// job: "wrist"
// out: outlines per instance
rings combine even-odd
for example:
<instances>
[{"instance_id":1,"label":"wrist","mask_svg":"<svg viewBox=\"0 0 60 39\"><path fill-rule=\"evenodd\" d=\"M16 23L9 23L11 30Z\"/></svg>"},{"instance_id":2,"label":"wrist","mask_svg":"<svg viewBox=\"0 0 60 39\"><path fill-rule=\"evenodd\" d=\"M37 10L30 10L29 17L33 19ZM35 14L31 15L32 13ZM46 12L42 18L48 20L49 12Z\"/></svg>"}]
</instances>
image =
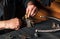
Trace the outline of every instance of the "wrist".
<instances>
[{"instance_id":1,"label":"wrist","mask_svg":"<svg viewBox=\"0 0 60 39\"><path fill-rule=\"evenodd\" d=\"M32 1L31 1L27 3L27 7L29 5L34 5Z\"/></svg>"},{"instance_id":2,"label":"wrist","mask_svg":"<svg viewBox=\"0 0 60 39\"><path fill-rule=\"evenodd\" d=\"M0 21L0 30L5 29L5 21Z\"/></svg>"},{"instance_id":3,"label":"wrist","mask_svg":"<svg viewBox=\"0 0 60 39\"><path fill-rule=\"evenodd\" d=\"M5 23L5 25L4 29L9 29L9 25L10 27L9 23L10 25L9 20L7 20L8 21L5 21L4 25Z\"/></svg>"}]
</instances>

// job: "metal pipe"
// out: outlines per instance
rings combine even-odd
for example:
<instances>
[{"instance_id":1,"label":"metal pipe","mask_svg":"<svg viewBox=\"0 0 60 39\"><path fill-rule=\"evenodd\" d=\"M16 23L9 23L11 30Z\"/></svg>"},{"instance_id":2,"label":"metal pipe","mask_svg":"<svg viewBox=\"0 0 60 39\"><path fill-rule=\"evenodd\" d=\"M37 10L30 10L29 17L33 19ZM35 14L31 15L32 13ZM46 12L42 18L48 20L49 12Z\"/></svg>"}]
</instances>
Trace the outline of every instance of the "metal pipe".
<instances>
[{"instance_id":1,"label":"metal pipe","mask_svg":"<svg viewBox=\"0 0 60 39\"><path fill-rule=\"evenodd\" d=\"M59 21L60 21L60 19L55 18L55 17L44 16L40 16L40 18L46 18L53 19Z\"/></svg>"}]
</instances>

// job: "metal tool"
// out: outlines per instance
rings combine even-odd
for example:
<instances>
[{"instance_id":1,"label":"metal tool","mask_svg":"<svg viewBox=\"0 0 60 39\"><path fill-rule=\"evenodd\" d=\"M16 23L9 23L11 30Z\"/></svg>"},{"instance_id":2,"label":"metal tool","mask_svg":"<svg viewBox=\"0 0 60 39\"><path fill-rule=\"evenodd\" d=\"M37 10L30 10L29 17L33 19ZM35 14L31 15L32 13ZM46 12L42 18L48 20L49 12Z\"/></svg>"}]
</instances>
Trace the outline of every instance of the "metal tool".
<instances>
[{"instance_id":1,"label":"metal tool","mask_svg":"<svg viewBox=\"0 0 60 39\"><path fill-rule=\"evenodd\" d=\"M34 26L34 22L33 22L31 17L27 17L27 15L26 15L21 19L24 19L26 23L27 27L33 27Z\"/></svg>"},{"instance_id":2,"label":"metal tool","mask_svg":"<svg viewBox=\"0 0 60 39\"><path fill-rule=\"evenodd\" d=\"M55 17L44 16L40 16L40 18L46 18L53 19L59 21L60 21L60 19L55 18Z\"/></svg>"}]
</instances>

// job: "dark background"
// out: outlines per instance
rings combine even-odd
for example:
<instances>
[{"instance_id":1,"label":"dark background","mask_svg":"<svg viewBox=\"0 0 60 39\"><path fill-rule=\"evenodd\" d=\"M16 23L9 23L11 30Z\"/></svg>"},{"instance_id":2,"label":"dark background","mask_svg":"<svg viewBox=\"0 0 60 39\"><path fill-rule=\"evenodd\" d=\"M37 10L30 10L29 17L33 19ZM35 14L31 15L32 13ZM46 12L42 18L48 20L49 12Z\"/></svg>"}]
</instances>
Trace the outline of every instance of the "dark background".
<instances>
[{"instance_id":1,"label":"dark background","mask_svg":"<svg viewBox=\"0 0 60 39\"><path fill-rule=\"evenodd\" d=\"M4 15L5 19L9 19L17 17L20 18L23 16L24 16L25 12L25 8L22 2L24 0L7 0L7 5L4 7L5 11L4 9L5 13L5 15L4 13L5 17Z\"/></svg>"}]
</instances>

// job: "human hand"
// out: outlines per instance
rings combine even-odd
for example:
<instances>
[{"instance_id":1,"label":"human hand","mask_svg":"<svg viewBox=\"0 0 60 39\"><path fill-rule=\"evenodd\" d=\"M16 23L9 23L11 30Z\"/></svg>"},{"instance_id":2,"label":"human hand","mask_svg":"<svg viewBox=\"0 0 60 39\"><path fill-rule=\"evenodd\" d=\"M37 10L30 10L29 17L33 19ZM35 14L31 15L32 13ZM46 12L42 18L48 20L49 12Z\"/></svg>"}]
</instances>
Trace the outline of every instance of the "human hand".
<instances>
[{"instance_id":1,"label":"human hand","mask_svg":"<svg viewBox=\"0 0 60 39\"><path fill-rule=\"evenodd\" d=\"M28 4L26 10L26 15L28 19L29 17L30 16L34 16L37 8L34 4Z\"/></svg>"},{"instance_id":2,"label":"human hand","mask_svg":"<svg viewBox=\"0 0 60 39\"><path fill-rule=\"evenodd\" d=\"M18 19L18 18L15 18L11 19L7 21L6 20L5 27L6 25L5 29L11 29L18 30L20 28L21 24L21 20ZM20 20L20 24L19 22Z\"/></svg>"}]
</instances>

